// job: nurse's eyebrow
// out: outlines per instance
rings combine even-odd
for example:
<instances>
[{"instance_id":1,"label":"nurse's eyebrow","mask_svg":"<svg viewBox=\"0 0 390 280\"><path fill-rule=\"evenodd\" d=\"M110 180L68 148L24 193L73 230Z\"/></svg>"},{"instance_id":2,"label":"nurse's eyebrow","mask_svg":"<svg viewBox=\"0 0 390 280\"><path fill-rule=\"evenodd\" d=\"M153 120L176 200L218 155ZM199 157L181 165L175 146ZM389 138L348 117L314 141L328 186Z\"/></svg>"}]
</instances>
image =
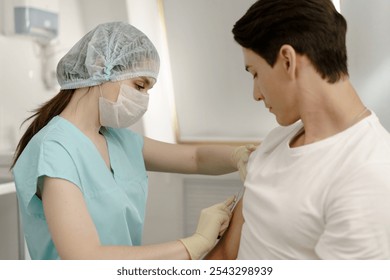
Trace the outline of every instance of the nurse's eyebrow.
<instances>
[{"instance_id":1,"label":"nurse's eyebrow","mask_svg":"<svg viewBox=\"0 0 390 280\"><path fill-rule=\"evenodd\" d=\"M252 67L247 65L246 64L245 69L248 73L249 72L249 68Z\"/></svg>"}]
</instances>

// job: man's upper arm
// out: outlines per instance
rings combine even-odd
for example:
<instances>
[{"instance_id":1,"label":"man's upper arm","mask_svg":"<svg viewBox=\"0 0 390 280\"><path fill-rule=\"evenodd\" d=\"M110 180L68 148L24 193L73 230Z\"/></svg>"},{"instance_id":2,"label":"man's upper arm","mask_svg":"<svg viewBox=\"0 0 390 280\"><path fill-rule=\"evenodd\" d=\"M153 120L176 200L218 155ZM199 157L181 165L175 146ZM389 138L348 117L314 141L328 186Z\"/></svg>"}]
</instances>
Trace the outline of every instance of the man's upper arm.
<instances>
[{"instance_id":1,"label":"man's upper arm","mask_svg":"<svg viewBox=\"0 0 390 280\"><path fill-rule=\"evenodd\" d=\"M232 259L236 259L237 257L241 235L241 231L244 221L242 213L242 200L241 198L234 210L232 218L229 226L227 230L215 247L206 255L205 259L218 259L216 260L225 259L227 260Z\"/></svg>"}]
</instances>

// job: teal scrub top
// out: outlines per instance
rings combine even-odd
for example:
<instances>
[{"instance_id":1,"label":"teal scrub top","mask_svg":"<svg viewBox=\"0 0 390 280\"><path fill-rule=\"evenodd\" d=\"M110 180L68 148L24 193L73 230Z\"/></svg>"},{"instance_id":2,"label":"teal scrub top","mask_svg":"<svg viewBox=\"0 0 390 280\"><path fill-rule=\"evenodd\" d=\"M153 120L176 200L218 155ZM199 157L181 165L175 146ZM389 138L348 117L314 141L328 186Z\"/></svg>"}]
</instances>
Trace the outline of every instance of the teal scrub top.
<instances>
[{"instance_id":1,"label":"teal scrub top","mask_svg":"<svg viewBox=\"0 0 390 280\"><path fill-rule=\"evenodd\" d=\"M97 230L102 245L140 245L144 222L148 180L142 152L143 144L143 137L127 129L102 128L101 132L107 142L112 171L109 169L92 141L87 137L75 126L60 116L56 116L32 138L20 156L13 169L23 228L31 259L59 259L58 253L53 243L44 214L42 202L36 195L37 187L42 184L43 176L65 179L76 185L82 193L89 212Z\"/></svg>"}]
</instances>

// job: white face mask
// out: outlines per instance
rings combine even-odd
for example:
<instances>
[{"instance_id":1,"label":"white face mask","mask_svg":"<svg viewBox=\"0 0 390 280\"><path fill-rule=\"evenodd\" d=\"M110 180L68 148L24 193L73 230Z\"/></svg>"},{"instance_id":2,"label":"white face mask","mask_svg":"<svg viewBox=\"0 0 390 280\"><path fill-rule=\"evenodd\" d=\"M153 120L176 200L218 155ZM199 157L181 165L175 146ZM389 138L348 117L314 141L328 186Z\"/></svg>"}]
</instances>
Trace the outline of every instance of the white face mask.
<instances>
[{"instance_id":1,"label":"white face mask","mask_svg":"<svg viewBox=\"0 0 390 280\"><path fill-rule=\"evenodd\" d=\"M119 93L116 103L106 99L102 96L99 97L100 125L105 126L116 128L125 128L130 126L139 120L147 110L148 106L149 96L147 93L143 93L126 84L121 84Z\"/></svg>"}]
</instances>

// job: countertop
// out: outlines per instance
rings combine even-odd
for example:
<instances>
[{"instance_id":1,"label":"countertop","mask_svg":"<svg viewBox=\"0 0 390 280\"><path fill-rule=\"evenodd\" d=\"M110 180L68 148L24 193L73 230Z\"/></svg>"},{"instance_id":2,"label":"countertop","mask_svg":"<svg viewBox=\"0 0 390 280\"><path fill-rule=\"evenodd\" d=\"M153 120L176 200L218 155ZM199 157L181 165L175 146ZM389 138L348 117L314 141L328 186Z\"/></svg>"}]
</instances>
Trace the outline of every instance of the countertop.
<instances>
[{"instance_id":1,"label":"countertop","mask_svg":"<svg viewBox=\"0 0 390 280\"><path fill-rule=\"evenodd\" d=\"M9 194L10 193L14 193L16 191L14 182L9 182L7 183L0 183L0 196L3 195Z\"/></svg>"},{"instance_id":2,"label":"countertop","mask_svg":"<svg viewBox=\"0 0 390 280\"><path fill-rule=\"evenodd\" d=\"M0 195L3 195L9 193L15 192L15 187L12 174L9 170L12 161L13 155L11 152L1 152L0 155Z\"/></svg>"}]
</instances>

